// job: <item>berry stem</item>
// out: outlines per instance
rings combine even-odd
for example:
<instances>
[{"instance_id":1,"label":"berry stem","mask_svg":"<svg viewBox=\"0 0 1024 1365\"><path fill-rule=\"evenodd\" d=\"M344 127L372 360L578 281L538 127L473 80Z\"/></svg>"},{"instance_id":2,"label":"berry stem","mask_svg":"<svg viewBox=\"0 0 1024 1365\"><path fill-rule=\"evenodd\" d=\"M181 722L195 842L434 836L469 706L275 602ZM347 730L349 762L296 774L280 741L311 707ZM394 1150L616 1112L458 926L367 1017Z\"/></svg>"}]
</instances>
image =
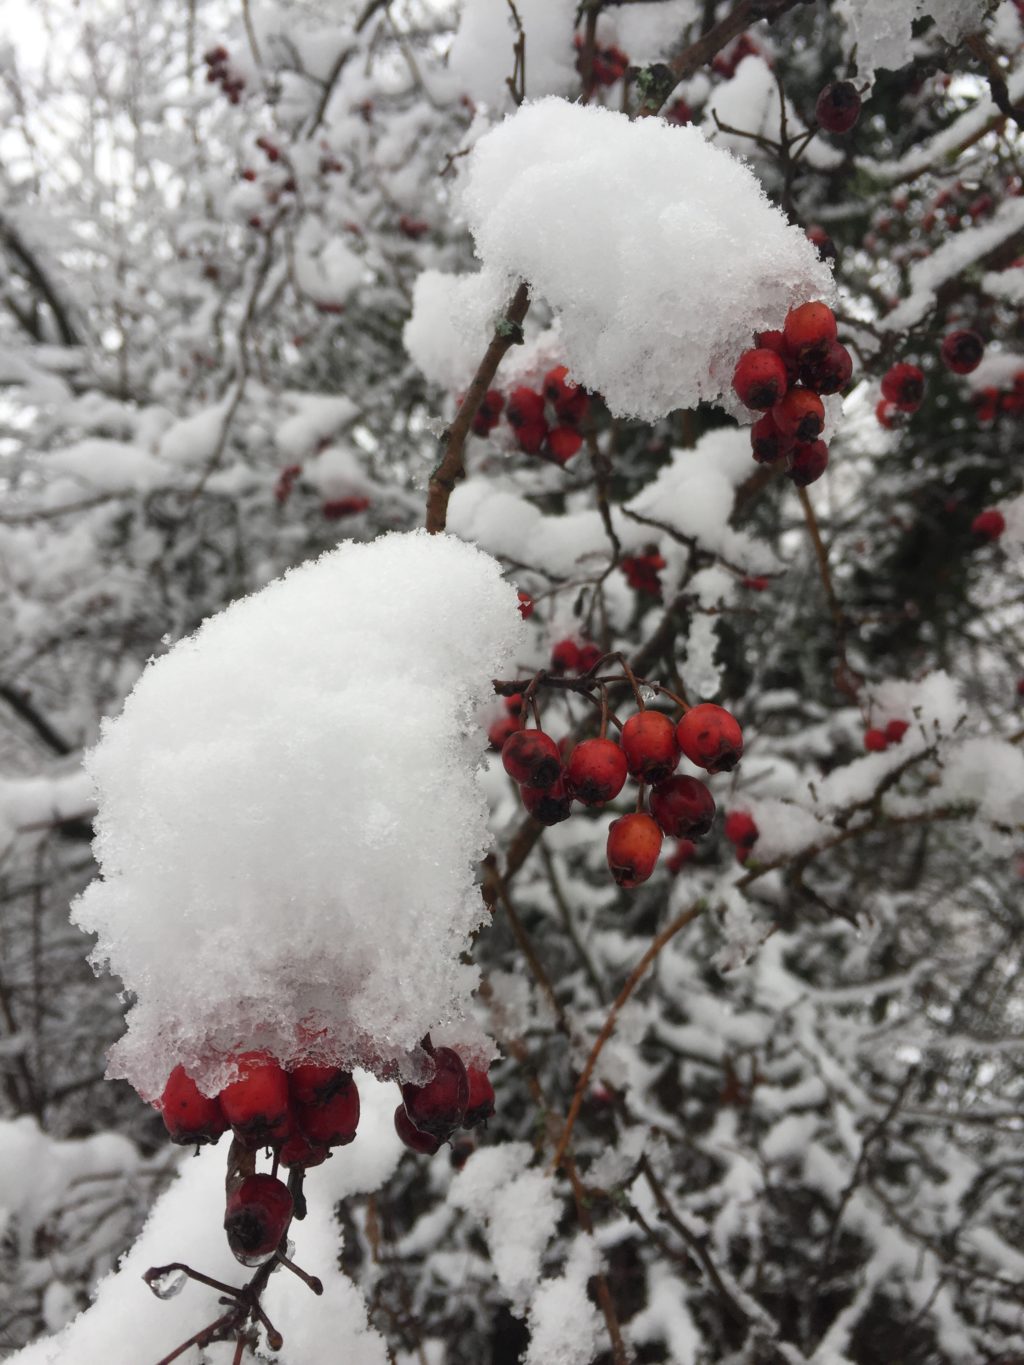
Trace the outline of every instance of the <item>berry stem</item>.
<instances>
[{"instance_id":1,"label":"berry stem","mask_svg":"<svg viewBox=\"0 0 1024 1365\"><path fill-rule=\"evenodd\" d=\"M287 1257L279 1248L276 1255L277 1261L303 1281L318 1296L323 1295L324 1289L321 1279L303 1270Z\"/></svg>"}]
</instances>

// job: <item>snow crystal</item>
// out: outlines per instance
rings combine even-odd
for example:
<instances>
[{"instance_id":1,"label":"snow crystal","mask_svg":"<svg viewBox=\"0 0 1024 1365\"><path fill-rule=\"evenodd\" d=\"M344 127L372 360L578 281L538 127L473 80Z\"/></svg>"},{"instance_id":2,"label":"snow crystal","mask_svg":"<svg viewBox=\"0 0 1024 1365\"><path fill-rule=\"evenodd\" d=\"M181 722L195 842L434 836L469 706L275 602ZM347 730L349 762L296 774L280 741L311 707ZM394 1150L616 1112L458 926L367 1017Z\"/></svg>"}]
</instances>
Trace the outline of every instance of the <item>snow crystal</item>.
<instances>
[{"instance_id":1,"label":"snow crystal","mask_svg":"<svg viewBox=\"0 0 1024 1365\"><path fill-rule=\"evenodd\" d=\"M758 330L778 326L795 302L832 296L832 275L804 234L771 205L752 171L730 155L710 145L696 128L671 126L657 119L634 121L609 110L549 98L524 106L475 144L462 192L462 202L485 267L505 276L508 292L523 277L561 320L565 359L576 380L602 393L613 414L655 420L678 408L716 400L729 388L736 360ZM636 250L641 223L644 249Z\"/></svg>"},{"instance_id":2,"label":"snow crystal","mask_svg":"<svg viewBox=\"0 0 1024 1365\"><path fill-rule=\"evenodd\" d=\"M413 288L412 312L403 332L403 341L409 355L428 380L454 391L465 386L476 371L495 323L513 292L499 275L487 270L461 277L429 268L418 275Z\"/></svg>"},{"instance_id":3,"label":"snow crystal","mask_svg":"<svg viewBox=\"0 0 1024 1365\"><path fill-rule=\"evenodd\" d=\"M572 1245L563 1275L557 1279L543 1281L537 1289L530 1306L528 1321L531 1337L524 1365L589 1365L596 1357L603 1330L603 1319L587 1293L587 1282L600 1268L599 1254L591 1236L579 1235Z\"/></svg>"},{"instance_id":4,"label":"snow crystal","mask_svg":"<svg viewBox=\"0 0 1024 1365\"><path fill-rule=\"evenodd\" d=\"M75 921L100 937L96 953L135 995L127 1034L111 1052L111 1075L127 1077L146 1098L157 1094L178 1060L211 1092L226 1082L238 1051L263 1046L285 1063L303 1056L373 1069L414 1068L418 1041L432 1026L466 1016L476 971L458 961L483 914L472 866L489 845L486 804L474 772L484 745L474 716L523 637L516 596L493 560L451 538L412 533L387 536L369 545L346 544L225 610L149 666L86 762L98 793L97 851L102 873L75 904Z\"/></svg>"},{"instance_id":5,"label":"snow crystal","mask_svg":"<svg viewBox=\"0 0 1024 1365\"><path fill-rule=\"evenodd\" d=\"M894 3L890 0L840 0L836 7L847 27L851 49L855 49L857 70L859 76L872 79L877 68L899 70L913 58L912 24L926 14L934 20L935 32L952 45L958 44L965 35L982 27L988 6L983 0L914 0L910 3Z\"/></svg>"}]
</instances>

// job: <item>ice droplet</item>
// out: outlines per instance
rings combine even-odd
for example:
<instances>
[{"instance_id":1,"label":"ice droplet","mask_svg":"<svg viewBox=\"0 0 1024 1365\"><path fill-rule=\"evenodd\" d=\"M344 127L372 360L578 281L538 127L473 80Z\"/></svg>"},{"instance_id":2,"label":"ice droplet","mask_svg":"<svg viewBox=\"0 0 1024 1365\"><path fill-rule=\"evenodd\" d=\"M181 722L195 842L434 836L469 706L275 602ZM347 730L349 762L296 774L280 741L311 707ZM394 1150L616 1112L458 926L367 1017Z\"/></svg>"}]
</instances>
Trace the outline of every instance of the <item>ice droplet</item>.
<instances>
[{"instance_id":1,"label":"ice droplet","mask_svg":"<svg viewBox=\"0 0 1024 1365\"><path fill-rule=\"evenodd\" d=\"M659 695L656 689L649 685L642 683L639 687L639 697L646 706L656 701Z\"/></svg>"},{"instance_id":2,"label":"ice droplet","mask_svg":"<svg viewBox=\"0 0 1024 1365\"><path fill-rule=\"evenodd\" d=\"M163 1274L147 1280L149 1287L156 1297L162 1300L171 1299L181 1292L187 1281L188 1277L183 1270L168 1270Z\"/></svg>"}]
</instances>

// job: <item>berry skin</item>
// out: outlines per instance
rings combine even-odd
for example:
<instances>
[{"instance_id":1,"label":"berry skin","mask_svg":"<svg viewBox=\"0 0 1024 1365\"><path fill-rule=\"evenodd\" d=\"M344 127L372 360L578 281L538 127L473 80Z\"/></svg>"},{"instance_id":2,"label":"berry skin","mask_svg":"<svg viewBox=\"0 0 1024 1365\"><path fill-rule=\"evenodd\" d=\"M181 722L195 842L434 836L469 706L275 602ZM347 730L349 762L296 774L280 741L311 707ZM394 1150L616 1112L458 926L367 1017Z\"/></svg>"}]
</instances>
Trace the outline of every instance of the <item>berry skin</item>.
<instances>
[{"instance_id":1,"label":"berry skin","mask_svg":"<svg viewBox=\"0 0 1024 1365\"><path fill-rule=\"evenodd\" d=\"M499 390L490 390L485 395L472 422L472 431L477 435L486 437L497 423L504 406L504 397Z\"/></svg>"},{"instance_id":2,"label":"berry skin","mask_svg":"<svg viewBox=\"0 0 1024 1365\"><path fill-rule=\"evenodd\" d=\"M468 1099L463 1125L467 1129L485 1122L495 1114L495 1091L486 1071L475 1067L468 1067L467 1072L469 1090Z\"/></svg>"},{"instance_id":3,"label":"berry skin","mask_svg":"<svg viewBox=\"0 0 1024 1365\"><path fill-rule=\"evenodd\" d=\"M490 726L488 730L488 743L493 750L500 751L508 738L519 730L519 720L517 715L507 714L496 719Z\"/></svg>"},{"instance_id":4,"label":"berry skin","mask_svg":"<svg viewBox=\"0 0 1024 1365\"><path fill-rule=\"evenodd\" d=\"M609 738L596 738L583 741L572 750L566 769L566 787L575 799L587 806L599 806L613 799L623 789L628 773L627 759L619 745Z\"/></svg>"},{"instance_id":5,"label":"berry skin","mask_svg":"<svg viewBox=\"0 0 1024 1365\"><path fill-rule=\"evenodd\" d=\"M294 1102L305 1105L326 1103L336 1094L351 1084L351 1074L339 1068L308 1064L301 1064L292 1068L288 1074L290 1095Z\"/></svg>"},{"instance_id":6,"label":"berry skin","mask_svg":"<svg viewBox=\"0 0 1024 1365\"><path fill-rule=\"evenodd\" d=\"M510 735L503 745L501 753L503 766L512 779L524 787L548 789L558 781L561 773L561 760L556 742L544 732L538 729L521 729Z\"/></svg>"},{"instance_id":7,"label":"berry skin","mask_svg":"<svg viewBox=\"0 0 1024 1365\"><path fill-rule=\"evenodd\" d=\"M884 398L879 400L875 410L876 419L885 430L893 430L902 425L903 415L895 404Z\"/></svg>"},{"instance_id":8,"label":"berry skin","mask_svg":"<svg viewBox=\"0 0 1024 1365\"><path fill-rule=\"evenodd\" d=\"M525 423L516 428L516 438L519 449L524 453L532 455L539 454L548 436L548 429L546 421L542 420L538 422Z\"/></svg>"},{"instance_id":9,"label":"berry skin","mask_svg":"<svg viewBox=\"0 0 1024 1365\"><path fill-rule=\"evenodd\" d=\"M880 752L884 750L888 747L888 740L885 732L875 728L867 730L864 735L864 746L866 751L871 752Z\"/></svg>"},{"instance_id":10,"label":"berry skin","mask_svg":"<svg viewBox=\"0 0 1024 1365\"><path fill-rule=\"evenodd\" d=\"M824 442L817 440L812 442L797 443L791 455L787 472L792 482L799 487L804 487L820 478L828 467L828 449Z\"/></svg>"},{"instance_id":11,"label":"berry skin","mask_svg":"<svg viewBox=\"0 0 1024 1365\"><path fill-rule=\"evenodd\" d=\"M525 809L543 825L550 827L569 818L571 811L572 799L563 780L560 779L548 789L524 786L519 789Z\"/></svg>"},{"instance_id":12,"label":"berry skin","mask_svg":"<svg viewBox=\"0 0 1024 1365\"><path fill-rule=\"evenodd\" d=\"M837 341L833 341L821 355L808 357L800 366L800 377L805 386L820 395L829 395L840 392L850 381L853 371L853 360L847 348Z\"/></svg>"},{"instance_id":13,"label":"berry skin","mask_svg":"<svg viewBox=\"0 0 1024 1365\"><path fill-rule=\"evenodd\" d=\"M543 388L543 397L552 404L561 423L570 426L577 426L586 414L589 404L588 396L580 386L566 382L567 367L559 366L548 372L544 379Z\"/></svg>"},{"instance_id":14,"label":"berry skin","mask_svg":"<svg viewBox=\"0 0 1024 1365\"><path fill-rule=\"evenodd\" d=\"M838 253L834 241L822 226L815 224L806 228L806 235L808 239L817 249L819 258L824 261L837 261Z\"/></svg>"},{"instance_id":15,"label":"berry skin","mask_svg":"<svg viewBox=\"0 0 1024 1365\"><path fill-rule=\"evenodd\" d=\"M788 454L794 443L792 436L786 436L779 430L773 415L774 409L760 418L751 428L751 441L753 458L760 463L772 463Z\"/></svg>"},{"instance_id":16,"label":"berry skin","mask_svg":"<svg viewBox=\"0 0 1024 1365\"><path fill-rule=\"evenodd\" d=\"M802 362L809 356L824 356L832 342L837 340L837 324L831 308L819 301L811 301L798 306L790 310L785 319L783 333L786 345L790 352Z\"/></svg>"},{"instance_id":17,"label":"berry skin","mask_svg":"<svg viewBox=\"0 0 1024 1365\"><path fill-rule=\"evenodd\" d=\"M910 727L908 722L899 719L889 720L885 728L885 736L889 744L897 744L901 742L904 735Z\"/></svg>"},{"instance_id":18,"label":"berry skin","mask_svg":"<svg viewBox=\"0 0 1024 1365\"><path fill-rule=\"evenodd\" d=\"M278 1153L281 1164L290 1167L301 1167L305 1169L322 1164L330 1155L330 1149L327 1145L312 1143L300 1132L296 1132L282 1145Z\"/></svg>"},{"instance_id":19,"label":"berry skin","mask_svg":"<svg viewBox=\"0 0 1024 1365\"><path fill-rule=\"evenodd\" d=\"M222 1089L219 1099L223 1112L238 1139L250 1148L274 1144L289 1136L288 1079L285 1071L265 1052L249 1052L237 1058L241 1078Z\"/></svg>"},{"instance_id":20,"label":"berry skin","mask_svg":"<svg viewBox=\"0 0 1024 1365\"><path fill-rule=\"evenodd\" d=\"M419 1154L434 1155L443 1144L443 1139L436 1139L428 1134L416 1128L409 1117L404 1105L400 1105L395 1109L394 1122L396 1131L403 1144Z\"/></svg>"},{"instance_id":21,"label":"berry skin","mask_svg":"<svg viewBox=\"0 0 1024 1365\"><path fill-rule=\"evenodd\" d=\"M357 1087L348 1073L343 1073L348 1080L325 1099L311 1104L296 1104L295 1115L300 1131L312 1143L329 1147L345 1145L354 1140L359 1120L360 1105Z\"/></svg>"},{"instance_id":22,"label":"berry skin","mask_svg":"<svg viewBox=\"0 0 1024 1365\"><path fill-rule=\"evenodd\" d=\"M646 881L653 873L662 846L663 836L660 827L651 816L643 812L636 812L616 819L609 828L607 844L607 858L609 867L616 884L625 889L631 889Z\"/></svg>"},{"instance_id":23,"label":"berry skin","mask_svg":"<svg viewBox=\"0 0 1024 1365\"><path fill-rule=\"evenodd\" d=\"M723 708L711 703L705 703L689 709L679 722L676 731L676 737L683 754L693 763L711 773L731 771L739 761L743 752L742 731L734 716Z\"/></svg>"},{"instance_id":24,"label":"berry skin","mask_svg":"<svg viewBox=\"0 0 1024 1365\"><path fill-rule=\"evenodd\" d=\"M1005 530L1005 519L1002 513L997 509L986 509L975 517L971 524L971 530L973 534L987 541L994 541L1000 538Z\"/></svg>"},{"instance_id":25,"label":"berry skin","mask_svg":"<svg viewBox=\"0 0 1024 1365\"><path fill-rule=\"evenodd\" d=\"M975 370L980 363L984 353L984 342L977 332L969 330L958 330L948 334L943 340L941 348L941 358L946 367L955 374L962 375L970 373Z\"/></svg>"},{"instance_id":26,"label":"berry skin","mask_svg":"<svg viewBox=\"0 0 1024 1365\"><path fill-rule=\"evenodd\" d=\"M425 1085L403 1084L402 1089L405 1110L414 1127L442 1143L463 1123L469 1099L469 1086L466 1068L458 1055L451 1048L437 1048L433 1055L435 1070L433 1077Z\"/></svg>"},{"instance_id":27,"label":"berry skin","mask_svg":"<svg viewBox=\"0 0 1024 1365\"><path fill-rule=\"evenodd\" d=\"M582 674L586 673L601 659L603 652L598 646L592 643L585 643L580 646L579 653L578 672Z\"/></svg>"},{"instance_id":28,"label":"berry skin","mask_svg":"<svg viewBox=\"0 0 1024 1365\"><path fill-rule=\"evenodd\" d=\"M861 110L861 98L853 84L845 81L830 84L823 88L818 97L816 104L816 115L820 126L827 131L836 134L845 134L857 123Z\"/></svg>"},{"instance_id":29,"label":"berry skin","mask_svg":"<svg viewBox=\"0 0 1024 1365\"><path fill-rule=\"evenodd\" d=\"M769 410L780 400L786 391L788 381L785 364L777 353L766 348L747 350L741 355L734 372L732 383L736 395L746 407L757 410Z\"/></svg>"},{"instance_id":30,"label":"berry skin","mask_svg":"<svg viewBox=\"0 0 1024 1365\"><path fill-rule=\"evenodd\" d=\"M752 816L747 811L732 811L725 818L723 829L726 839L734 845L738 861L745 863L752 848L759 837L759 830Z\"/></svg>"},{"instance_id":31,"label":"berry skin","mask_svg":"<svg viewBox=\"0 0 1024 1365\"><path fill-rule=\"evenodd\" d=\"M573 639L565 639L556 643L552 648L551 661L552 668L558 672L574 672L578 670L580 663L580 647Z\"/></svg>"},{"instance_id":32,"label":"berry skin","mask_svg":"<svg viewBox=\"0 0 1024 1365\"><path fill-rule=\"evenodd\" d=\"M630 775L651 785L662 782L673 773L679 762L679 749L673 724L669 717L658 711L645 710L632 715L623 726L620 741Z\"/></svg>"},{"instance_id":33,"label":"berry skin","mask_svg":"<svg viewBox=\"0 0 1024 1365\"><path fill-rule=\"evenodd\" d=\"M577 454L582 444L582 436L574 428L566 426L559 426L549 432L547 438L547 448L552 457L560 464L566 464L570 458Z\"/></svg>"},{"instance_id":34,"label":"berry skin","mask_svg":"<svg viewBox=\"0 0 1024 1365\"><path fill-rule=\"evenodd\" d=\"M520 615L523 620L528 620L532 616L535 604L531 595L521 590L517 592L518 602L518 608Z\"/></svg>"},{"instance_id":35,"label":"berry skin","mask_svg":"<svg viewBox=\"0 0 1024 1365\"><path fill-rule=\"evenodd\" d=\"M770 415L781 434L801 442L815 441L824 429L824 406L819 397L808 389L797 387L789 390L772 410Z\"/></svg>"},{"instance_id":36,"label":"berry skin","mask_svg":"<svg viewBox=\"0 0 1024 1365\"><path fill-rule=\"evenodd\" d=\"M185 1145L201 1145L207 1143L216 1143L228 1126L218 1098L204 1096L182 1065L177 1065L171 1072L158 1105L171 1141Z\"/></svg>"},{"instance_id":37,"label":"berry skin","mask_svg":"<svg viewBox=\"0 0 1024 1365\"><path fill-rule=\"evenodd\" d=\"M237 1260L250 1267L259 1265L273 1256L286 1232L293 1213L292 1197L286 1185L277 1178L267 1174L256 1174L244 1178L228 1195L224 1225L230 1247Z\"/></svg>"},{"instance_id":38,"label":"berry skin","mask_svg":"<svg viewBox=\"0 0 1024 1365\"><path fill-rule=\"evenodd\" d=\"M716 808L713 797L705 784L692 777L676 775L652 788L649 800L650 812L665 833L676 838L686 837L697 838L707 833L712 825Z\"/></svg>"},{"instance_id":39,"label":"berry skin","mask_svg":"<svg viewBox=\"0 0 1024 1365\"><path fill-rule=\"evenodd\" d=\"M517 430L526 427L544 426L544 397L523 385L512 391L507 403L506 416L511 426Z\"/></svg>"},{"instance_id":40,"label":"berry skin","mask_svg":"<svg viewBox=\"0 0 1024 1365\"><path fill-rule=\"evenodd\" d=\"M789 350L784 333L780 330L771 330L756 334L756 347L774 351L780 357L786 369L787 381L790 385L797 379L799 367L797 359Z\"/></svg>"},{"instance_id":41,"label":"berry skin","mask_svg":"<svg viewBox=\"0 0 1024 1365\"><path fill-rule=\"evenodd\" d=\"M881 389L883 397L891 402L901 411L911 413L917 411L923 400L925 381L924 375L918 366L904 362L899 362L891 367L882 378Z\"/></svg>"}]
</instances>

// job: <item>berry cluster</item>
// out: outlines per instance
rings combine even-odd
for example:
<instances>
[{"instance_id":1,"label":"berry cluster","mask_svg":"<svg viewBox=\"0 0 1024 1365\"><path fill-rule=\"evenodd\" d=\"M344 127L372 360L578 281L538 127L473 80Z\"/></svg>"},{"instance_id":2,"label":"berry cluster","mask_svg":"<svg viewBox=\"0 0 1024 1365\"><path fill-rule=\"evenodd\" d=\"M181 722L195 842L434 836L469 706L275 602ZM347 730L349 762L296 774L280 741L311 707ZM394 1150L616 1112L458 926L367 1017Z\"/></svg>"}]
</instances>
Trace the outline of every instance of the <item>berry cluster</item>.
<instances>
[{"instance_id":1,"label":"berry cluster","mask_svg":"<svg viewBox=\"0 0 1024 1365\"><path fill-rule=\"evenodd\" d=\"M973 399L975 415L979 422L986 425L993 423L1000 414L1017 415L1024 413L1024 369L1013 375L1012 386L1006 391L994 386L986 386L975 393Z\"/></svg>"},{"instance_id":2,"label":"berry cluster","mask_svg":"<svg viewBox=\"0 0 1024 1365\"><path fill-rule=\"evenodd\" d=\"M610 86L623 77L629 66L629 56L615 45L596 47L592 55L590 82L591 89L598 86ZM576 69L582 75L582 54L584 46L584 39L578 33L573 40L573 45L577 52Z\"/></svg>"},{"instance_id":3,"label":"berry cluster","mask_svg":"<svg viewBox=\"0 0 1024 1365\"><path fill-rule=\"evenodd\" d=\"M788 476L798 486L806 486L820 477L828 466L828 448L820 438L826 418L821 396L840 392L852 378L852 357L838 340L836 321L831 309L822 302L808 302L789 310L782 330L759 333L756 347L741 354L733 375L733 389L744 406L765 413L750 430L754 460L770 463L785 459Z\"/></svg>"},{"instance_id":4,"label":"berry cluster","mask_svg":"<svg viewBox=\"0 0 1024 1365\"><path fill-rule=\"evenodd\" d=\"M244 79L230 68L228 51L222 46L217 46L205 52L203 60L207 67L206 81L212 84L219 84L231 104L236 105L240 102L241 94L245 87Z\"/></svg>"},{"instance_id":5,"label":"berry cluster","mask_svg":"<svg viewBox=\"0 0 1024 1365\"><path fill-rule=\"evenodd\" d=\"M513 389L507 398L498 390L490 390L483 399L472 424L472 431L479 436L487 437L497 424L503 410L521 451L564 465L580 450L583 439L580 428L589 408L589 396L580 386L567 382L567 367L558 365L545 375L539 392L523 385Z\"/></svg>"},{"instance_id":6,"label":"berry cluster","mask_svg":"<svg viewBox=\"0 0 1024 1365\"><path fill-rule=\"evenodd\" d=\"M452 1048L434 1048L427 1038L424 1045L433 1060L435 1074L423 1085L408 1083L402 1086L403 1103L396 1109L394 1117L395 1129L403 1143L415 1152L431 1156L461 1128L468 1129L487 1121L495 1112L495 1092L486 1071L473 1066L467 1067Z\"/></svg>"},{"instance_id":7,"label":"berry cluster","mask_svg":"<svg viewBox=\"0 0 1024 1365\"><path fill-rule=\"evenodd\" d=\"M707 703L686 709L678 723L661 711L640 709L622 724L618 742L605 733L574 745L566 760L558 743L541 729L517 724L506 737L501 747L502 766L518 785L525 809L544 825L553 825L569 818L574 801L586 807L602 807L620 794L630 776L640 785L636 810L613 821L608 831L607 860L612 877L621 888L634 888L650 878L661 853L664 835L689 842L708 833L714 820L715 802L706 785L695 778L674 774L682 755L710 774L733 769L744 751L742 733L734 717L722 707ZM675 849L673 872L692 854L692 841L689 850ZM648 810L642 808L649 787Z\"/></svg>"},{"instance_id":8,"label":"berry cluster","mask_svg":"<svg viewBox=\"0 0 1024 1365\"><path fill-rule=\"evenodd\" d=\"M658 552L656 547L650 547L643 555L622 557L619 566L633 590L657 597L661 596L660 571L666 567L666 562L663 556Z\"/></svg>"},{"instance_id":9,"label":"berry cluster","mask_svg":"<svg viewBox=\"0 0 1024 1365\"><path fill-rule=\"evenodd\" d=\"M864 732L864 747L869 752L879 752L883 751L892 745L899 744L909 728L909 722L899 719L894 719L889 721L883 729L877 728L870 728Z\"/></svg>"}]
</instances>

